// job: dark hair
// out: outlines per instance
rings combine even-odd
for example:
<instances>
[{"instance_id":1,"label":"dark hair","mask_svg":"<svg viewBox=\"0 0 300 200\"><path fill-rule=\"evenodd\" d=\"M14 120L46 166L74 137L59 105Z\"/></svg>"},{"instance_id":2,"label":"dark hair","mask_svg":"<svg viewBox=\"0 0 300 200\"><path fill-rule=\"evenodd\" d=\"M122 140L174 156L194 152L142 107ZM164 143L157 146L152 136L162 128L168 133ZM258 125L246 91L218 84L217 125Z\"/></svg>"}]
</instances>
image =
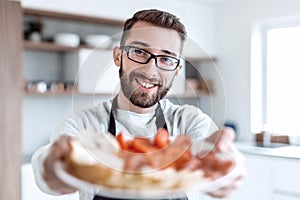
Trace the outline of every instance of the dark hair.
<instances>
[{"instance_id":1,"label":"dark hair","mask_svg":"<svg viewBox=\"0 0 300 200\"><path fill-rule=\"evenodd\" d=\"M138 21L142 21L147 22L160 27L170 29L177 31L181 39L182 45L186 38L186 33L185 26L180 22L179 18L172 14L164 11L162 11L155 9L150 9L148 10L142 10L135 13L132 18L127 19L125 23L123 28L123 32L121 40L121 45L124 45L127 36L126 31L130 30L134 24Z\"/></svg>"}]
</instances>

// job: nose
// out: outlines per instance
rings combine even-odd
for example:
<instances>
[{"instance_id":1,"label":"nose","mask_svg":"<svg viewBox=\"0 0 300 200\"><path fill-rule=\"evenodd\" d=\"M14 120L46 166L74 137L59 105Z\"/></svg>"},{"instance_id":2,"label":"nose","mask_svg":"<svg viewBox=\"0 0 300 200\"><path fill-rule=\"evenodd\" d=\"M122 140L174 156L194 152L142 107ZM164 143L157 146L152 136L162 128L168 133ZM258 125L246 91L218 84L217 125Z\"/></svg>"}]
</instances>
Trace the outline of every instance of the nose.
<instances>
[{"instance_id":1,"label":"nose","mask_svg":"<svg viewBox=\"0 0 300 200\"><path fill-rule=\"evenodd\" d=\"M144 65L143 69L144 73L148 75L147 76L150 78L153 78L158 77L158 69L160 68L157 68L156 63L155 57L153 57Z\"/></svg>"},{"instance_id":2,"label":"nose","mask_svg":"<svg viewBox=\"0 0 300 200\"><path fill-rule=\"evenodd\" d=\"M147 64L152 66L155 67L156 67L156 58L155 57L151 57Z\"/></svg>"}]
</instances>

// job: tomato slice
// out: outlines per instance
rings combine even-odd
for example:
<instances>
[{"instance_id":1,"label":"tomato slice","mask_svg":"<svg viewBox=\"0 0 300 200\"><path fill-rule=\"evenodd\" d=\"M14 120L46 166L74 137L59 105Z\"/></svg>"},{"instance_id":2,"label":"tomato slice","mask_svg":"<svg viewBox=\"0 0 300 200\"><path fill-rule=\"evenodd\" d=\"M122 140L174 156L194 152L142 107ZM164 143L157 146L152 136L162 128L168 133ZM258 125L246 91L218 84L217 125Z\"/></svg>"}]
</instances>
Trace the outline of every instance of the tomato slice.
<instances>
[{"instance_id":1,"label":"tomato slice","mask_svg":"<svg viewBox=\"0 0 300 200\"><path fill-rule=\"evenodd\" d=\"M167 130L163 128L159 128L155 136L154 141L155 146L160 147L158 148L162 148L166 146L170 143L170 139L169 134Z\"/></svg>"},{"instance_id":2,"label":"tomato slice","mask_svg":"<svg viewBox=\"0 0 300 200\"><path fill-rule=\"evenodd\" d=\"M192 158L192 154L191 154L190 150L187 150L183 152L178 159L174 161L165 167L163 168L173 168L179 171L180 170L184 168L185 168L185 167Z\"/></svg>"},{"instance_id":3,"label":"tomato slice","mask_svg":"<svg viewBox=\"0 0 300 200\"><path fill-rule=\"evenodd\" d=\"M155 151L157 151L159 148L153 145L150 140L146 138L136 137L132 140L131 144L132 148L133 148L139 152L142 153L147 153Z\"/></svg>"},{"instance_id":4,"label":"tomato slice","mask_svg":"<svg viewBox=\"0 0 300 200\"><path fill-rule=\"evenodd\" d=\"M126 140L124 133L120 132L116 137L117 140L119 144L121 149L124 150L128 150L130 149L129 145L130 141L128 140Z\"/></svg>"}]
</instances>

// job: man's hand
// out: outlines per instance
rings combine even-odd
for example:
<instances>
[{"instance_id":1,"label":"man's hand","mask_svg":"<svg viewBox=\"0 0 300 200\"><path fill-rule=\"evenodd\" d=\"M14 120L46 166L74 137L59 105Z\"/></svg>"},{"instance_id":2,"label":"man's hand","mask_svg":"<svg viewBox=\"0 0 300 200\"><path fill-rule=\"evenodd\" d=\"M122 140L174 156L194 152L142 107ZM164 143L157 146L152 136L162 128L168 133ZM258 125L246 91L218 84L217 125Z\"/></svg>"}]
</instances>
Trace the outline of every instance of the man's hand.
<instances>
[{"instance_id":1,"label":"man's hand","mask_svg":"<svg viewBox=\"0 0 300 200\"><path fill-rule=\"evenodd\" d=\"M233 129L229 128L224 128L218 131L217 131L209 137L206 140L214 144L214 148L215 152L219 152L224 153L231 154L233 158L235 158L234 162L237 167L237 174L235 179L228 185L224 187L222 187L215 191L207 193L213 197L219 198L223 198L229 196L232 191L242 186L242 182L246 174L246 170L244 161L244 157L235 147L233 142L235 138L235 133Z\"/></svg>"},{"instance_id":2,"label":"man's hand","mask_svg":"<svg viewBox=\"0 0 300 200\"><path fill-rule=\"evenodd\" d=\"M57 161L64 162L66 158L67 153L69 152L71 147L71 143L70 143L73 138L70 136L66 135L62 135L58 140L51 145L50 150L44 161L44 172L43 177L47 184L49 188L57 192L64 194L72 193L76 191L76 189L66 184L58 178L54 170L54 163Z\"/></svg>"}]
</instances>

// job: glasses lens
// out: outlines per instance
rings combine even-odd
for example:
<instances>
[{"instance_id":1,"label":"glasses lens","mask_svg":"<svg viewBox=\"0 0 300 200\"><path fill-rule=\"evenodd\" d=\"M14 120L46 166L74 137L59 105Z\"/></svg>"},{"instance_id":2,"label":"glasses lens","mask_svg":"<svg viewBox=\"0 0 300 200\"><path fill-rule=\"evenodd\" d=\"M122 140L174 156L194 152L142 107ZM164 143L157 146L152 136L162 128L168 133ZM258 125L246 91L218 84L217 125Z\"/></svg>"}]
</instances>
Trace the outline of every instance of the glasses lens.
<instances>
[{"instance_id":1,"label":"glasses lens","mask_svg":"<svg viewBox=\"0 0 300 200\"><path fill-rule=\"evenodd\" d=\"M175 70L179 64L179 60L175 58L167 56L163 56L159 55L158 57L157 55L157 64L159 68L167 70Z\"/></svg>"},{"instance_id":2,"label":"glasses lens","mask_svg":"<svg viewBox=\"0 0 300 200\"><path fill-rule=\"evenodd\" d=\"M140 63L147 63L149 58L151 57L151 54L142 49L137 48L133 47L130 47L128 50L128 58L129 58Z\"/></svg>"}]
</instances>

